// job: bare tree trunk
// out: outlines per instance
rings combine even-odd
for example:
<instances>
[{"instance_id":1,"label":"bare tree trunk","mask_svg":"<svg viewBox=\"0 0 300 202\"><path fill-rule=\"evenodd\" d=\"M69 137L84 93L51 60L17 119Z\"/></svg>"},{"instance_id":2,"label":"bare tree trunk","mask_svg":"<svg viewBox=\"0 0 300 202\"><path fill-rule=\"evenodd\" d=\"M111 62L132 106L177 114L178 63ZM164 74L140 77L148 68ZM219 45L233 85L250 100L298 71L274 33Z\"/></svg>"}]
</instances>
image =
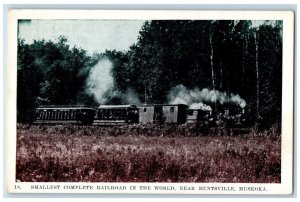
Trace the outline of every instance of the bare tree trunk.
<instances>
[{"instance_id":1,"label":"bare tree trunk","mask_svg":"<svg viewBox=\"0 0 300 202\"><path fill-rule=\"evenodd\" d=\"M147 94L146 83L144 86L144 104L147 104Z\"/></svg>"},{"instance_id":2,"label":"bare tree trunk","mask_svg":"<svg viewBox=\"0 0 300 202\"><path fill-rule=\"evenodd\" d=\"M258 36L256 31L254 35L255 43L255 48L256 52L255 57L256 75L256 114L258 119L260 115L259 114L259 91L260 93L259 84L260 83L259 76L259 71L258 54L258 45L259 47L258 40Z\"/></svg>"},{"instance_id":3,"label":"bare tree trunk","mask_svg":"<svg viewBox=\"0 0 300 202\"><path fill-rule=\"evenodd\" d=\"M249 52L249 33L250 32L246 31L245 36L245 47L244 51L245 55L244 62L244 74L248 66Z\"/></svg>"},{"instance_id":4,"label":"bare tree trunk","mask_svg":"<svg viewBox=\"0 0 300 202\"><path fill-rule=\"evenodd\" d=\"M214 91L215 89L215 81L214 68L214 64L213 60L214 58L213 43L213 22L212 20L210 27L209 33L209 37L210 53L210 63L211 69L212 83L212 87ZM216 99L214 102L215 106L215 111L217 107L216 104Z\"/></svg>"},{"instance_id":5,"label":"bare tree trunk","mask_svg":"<svg viewBox=\"0 0 300 202\"><path fill-rule=\"evenodd\" d=\"M214 70L213 65L214 67L213 58L214 56L213 49L212 34L213 36L212 29L210 29L209 39L210 47L210 63L211 69L212 83L212 87L214 91L215 89L215 83Z\"/></svg>"},{"instance_id":6,"label":"bare tree trunk","mask_svg":"<svg viewBox=\"0 0 300 202\"><path fill-rule=\"evenodd\" d=\"M220 62L220 90L224 89L223 88L223 66L221 60Z\"/></svg>"},{"instance_id":7,"label":"bare tree trunk","mask_svg":"<svg viewBox=\"0 0 300 202\"><path fill-rule=\"evenodd\" d=\"M245 39L246 41L245 37L245 33L243 36L243 44L242 42L243 46L242 54L243 52L242 57L242 70L244 75L245 71Z\"/></svg>"}]
</instances>

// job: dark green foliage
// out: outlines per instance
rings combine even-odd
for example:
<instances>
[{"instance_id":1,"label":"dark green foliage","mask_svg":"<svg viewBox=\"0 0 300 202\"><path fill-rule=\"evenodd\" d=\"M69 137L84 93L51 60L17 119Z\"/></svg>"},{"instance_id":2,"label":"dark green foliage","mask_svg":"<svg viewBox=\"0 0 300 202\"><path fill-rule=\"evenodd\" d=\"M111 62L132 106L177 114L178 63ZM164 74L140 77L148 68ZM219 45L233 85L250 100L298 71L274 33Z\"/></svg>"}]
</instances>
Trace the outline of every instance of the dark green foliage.
<instances>
[{"instance_id":1,"label":"dark green foliage","mask_svg":"<svg viewBox=\"0 0 300 202\"><path fill-rule=\"evenodd\" d=\"M261 108L260 110L262 118L269 117L266 121L269 121L265 124L269 125L271 122L280 121L281 115L281 108L282 76L282 40L280 34L280 29L265 25L266 26L261 26L258 33L259 37L259 42L260 46L259 53L259 62L261 65L261 87L260 94Z\"/></svg>"},{"instance_id":2,"label":"dark green foliage","mask_svg":"<svg viewBox=\"0 0 300 202\"><path fill-rule=\"evenodd\" d=\"M37 106L44 104L75 104L79 102L78 97L78 93L83 90L86 77L88 72L82 73L80 72L88 67L90 59L84 50L75 47L71 48L67 45L67 39L64 37L60 37L57 43L49 41L34 41L31 45L25 44L23 40L19 40L18 49L18 68L17 99L18 121L24 122L32 120L34 111Z\"/></svg>"},{"instance_id":3,"label":"dark green foliage","mask_svg":"<svg viewBox=\"0 0 300 202\"><path fill-rule=\"evenodd\" d=\"M255 119L259 118L264 123L268 125L276 122L280 122L281 114L281 93L282 61L282 44L281 29L282 22L278 21L275 26L267 25L262 25L256 28L251 28L251 21L200 21L179 20L175 21L153 21L145 23L139 36L137 44L133 45L128 53L129 61L129 66L134 75L133 79L129 79L132 87L138 92L142 101L150 103L162 103L167 101L166 96L172 87L181 84L189 88L206 88L219 90L223 92L238 94L246 100L247 107L252 110L251 114ZM256 64L258 64L258 73L259 77L257 79ZM255 45L255 36L258 36L258 43ZM258 49L258 59L256 56L256 45ZM260 114L257 118L257 110ZM258 87L259 95L257 95L257 88Z\"/></svg>"},{"instance_id":4,"label":"dark green foliage","mask_svg":"<svg viewBox=\"0 0 300 202\"><path fill-rule=\"evenodd\" d=\"M18 46L18 121L30 121L34 108L41 104L96 104L92 97L85 92L84 85L90 69L103 57L109 58L113 65L112 74L115 81L115 90L122 94L132 89L142 102L153 103L167 103L167 95L172 87L180 84L185 86L189 89L196 88L207 88L229 93L239 94L246 102L253 119L261 120L268 125L272 123L280 122L281 112L282 52L282 21L278 21L275 25L262 25L256 28L251 28L251 21L233 21L156 20L145 22L139 34L137 43L132 45L127 52L110 50L90 56L82 49L68 46L66 37L62 37L55 43L51 41L35 41L29 45L20 39ZM109 104L122 104L122 98L112 97Z\"/></svg>"}]
</instances>

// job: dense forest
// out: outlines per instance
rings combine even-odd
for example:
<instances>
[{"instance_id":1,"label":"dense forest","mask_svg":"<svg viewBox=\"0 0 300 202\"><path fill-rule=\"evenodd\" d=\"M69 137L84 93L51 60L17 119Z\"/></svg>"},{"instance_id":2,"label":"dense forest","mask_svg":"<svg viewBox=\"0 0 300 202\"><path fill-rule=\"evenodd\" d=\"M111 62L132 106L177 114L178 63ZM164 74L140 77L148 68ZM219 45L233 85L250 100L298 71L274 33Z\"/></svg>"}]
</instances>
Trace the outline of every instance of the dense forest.
<instances>
[{"instance_id":1,"label":"dense forest","mask_svg":"<svg viewBox=\"0 0 300 202\"><path fill-rule=\"evenodd\" d=\"M224 95L233 100L243 100L238 103L251 110L254 118L268 124L280 122L281 114L282 50L282 20L271 24L267 21L259 26L254 27L250 21L169 20L156 20L154 21L146 21L140 31L137 43L132 45L128 51L107 50L102 53L95 53L90 55L80 47L69 47L67 38L62 36L56 41L36 40L30 44L25 43L24 39L18 39L17 102L18 122L26 122L32 120L35 108L40 105L47 104L59 105L82 104L96 106L100 104L112 104L169 103L173 94L179 91L187 91L191 94L197 92L212 92L216 96ZM216 101L222 104L222 99L214 97L213 100L199 100L209 105ZM99 72L94 68L99 66ZM108 76L104 74L107 69Z\"/></svg>"}]
</instances>

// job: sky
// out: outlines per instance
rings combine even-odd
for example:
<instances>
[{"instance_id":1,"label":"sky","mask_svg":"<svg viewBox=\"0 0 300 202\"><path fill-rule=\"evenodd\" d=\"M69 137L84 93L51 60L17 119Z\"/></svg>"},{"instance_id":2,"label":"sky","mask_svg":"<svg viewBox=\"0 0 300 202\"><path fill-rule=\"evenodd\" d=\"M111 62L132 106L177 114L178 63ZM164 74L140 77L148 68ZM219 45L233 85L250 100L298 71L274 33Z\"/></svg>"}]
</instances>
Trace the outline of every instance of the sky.
<instances>
[{"instance_id":1,"label":"sky","mask_svg":"<svg viewBox=\"0 0 300 202\"><path fill-rule=\"evenodd\" d=\"M273 25L274 26L276 22L276 20L252 20L252 27L259 27L261 25L265 24L269 25Z\"/></svg>"},{"instance_id":2,"label":"sky","mask_svg":"<svg viewBox=\"0 0 300 202\"><path fill-rule=\"evenodd\" d=\"M24 38L26 43L31 44L35 40L43 40L41 39L57 41L58 37L62 35L68 37L68 44L72 47L74 46L79 47L85 50L90 54L97 52L99 53L103 52L107 49L110 50L127 51L131 45L137 42L137 38L144 21L138 20L29 20L19 22L19 38Z\"/></svg>"},{"instance_id":3,"label":"sky","mask_svg":"<svg viewBox=\"0 0 300 202\"><path fill-rule=\"evenodd\" d=\"M19 38L24 38L26 43L31 44L35 40L43 40L41 39L57 41L58 37L62 35L68 37L68 43L71 47L76 46L86 50L91 55L96 52L101 53L107 49L108 50L127 51L131 45L137 42L137 38L144 21L140 20L29 20L19 22ZM252 27L257 27L267 22L265 21L252 21ZM275 23L275 21L268 21L269 24Z\"/></svg>"}]
</instances>

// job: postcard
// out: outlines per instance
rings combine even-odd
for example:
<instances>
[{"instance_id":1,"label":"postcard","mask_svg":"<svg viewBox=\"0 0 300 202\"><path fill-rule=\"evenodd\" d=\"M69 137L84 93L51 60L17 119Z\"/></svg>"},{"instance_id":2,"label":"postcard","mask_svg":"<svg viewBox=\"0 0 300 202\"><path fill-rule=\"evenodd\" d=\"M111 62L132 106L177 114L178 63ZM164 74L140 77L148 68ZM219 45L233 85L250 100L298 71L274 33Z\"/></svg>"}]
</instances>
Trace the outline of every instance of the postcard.
<instances>
[{"instance_id":1,"label":"postcard","mask_svg":"<svg viewBox=\"0 0 300 202\"><path fill-rule=\"evenodd\" d=\"M8 53L6 101L6 137L7 141L6 162L7 189L9 193L78 193L183 194L242 194L265 195L287 195L293 193L293 129L294 13L290 11L248 11L116 10L40 10L13 9L8 12Z\"/></svg>"}]
</instances>

